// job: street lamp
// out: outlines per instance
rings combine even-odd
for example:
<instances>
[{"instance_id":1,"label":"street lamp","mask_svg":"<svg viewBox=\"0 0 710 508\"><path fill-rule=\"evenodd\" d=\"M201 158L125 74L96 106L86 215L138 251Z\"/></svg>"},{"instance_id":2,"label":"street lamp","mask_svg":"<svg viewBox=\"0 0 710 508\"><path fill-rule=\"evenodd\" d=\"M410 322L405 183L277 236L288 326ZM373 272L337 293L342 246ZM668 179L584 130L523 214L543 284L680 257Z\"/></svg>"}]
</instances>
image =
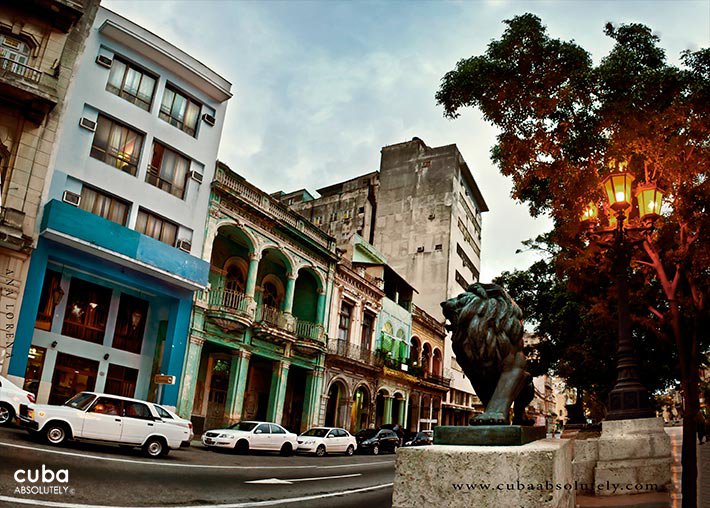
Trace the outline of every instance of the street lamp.
<instances>
[{"instance_id":1,"label":"street lamp","mask_svg":"<svg viewBox=\"0 0 710 508\"><path fill-rule=\"evenodd\" d=\"M659 217L663 194L655 183L646 182L636 185L636 196L638 204L638 218L633 213L632 187L635 177L626 171L626 163L621 163L619 167L620 171L612 173L603 180L601 185L608 199L607 211L608 227L599 227L596 204L591 203L586 206L580 218L583 225L587 230L587 237L610 255L612 262L612 269L617 295L618 314L617 377L616 382L609 395L607 420L646 418L655 416L647 390L640 381L639 370L639 361L633 342L629 304L628 275L632 252L635 246L643 242L653 229L655 220Z\"/></svg>"}]
</instances>

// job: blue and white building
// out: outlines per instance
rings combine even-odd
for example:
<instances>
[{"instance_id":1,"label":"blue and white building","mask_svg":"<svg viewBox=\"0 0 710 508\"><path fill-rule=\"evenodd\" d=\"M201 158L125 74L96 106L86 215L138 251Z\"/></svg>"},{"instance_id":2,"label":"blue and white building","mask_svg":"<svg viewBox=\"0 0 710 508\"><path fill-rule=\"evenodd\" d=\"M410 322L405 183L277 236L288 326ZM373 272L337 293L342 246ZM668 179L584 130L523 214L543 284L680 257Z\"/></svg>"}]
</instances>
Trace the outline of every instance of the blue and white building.
<instances>
[{"instance_id":1,"label":"blue and white building","mask_svg":"<svg viewBox=\"0 0 710 508\"><path fill-rule=\"evenodd\" d=\"M175 375L177 383L163 387L162 403L176 406L187 344L193 295L208 284L209 263L201 259L210 192L231 84L202 63L152 33L106 9L100 8L86 45L68 100L57 151L51 165L53 174L45 188L38 243L32 255L8 375L36 393L39 402L59 403L80 390L88 389L155 400L157 388L153 382L154 374Z\"/></svg>"}]
</instances>

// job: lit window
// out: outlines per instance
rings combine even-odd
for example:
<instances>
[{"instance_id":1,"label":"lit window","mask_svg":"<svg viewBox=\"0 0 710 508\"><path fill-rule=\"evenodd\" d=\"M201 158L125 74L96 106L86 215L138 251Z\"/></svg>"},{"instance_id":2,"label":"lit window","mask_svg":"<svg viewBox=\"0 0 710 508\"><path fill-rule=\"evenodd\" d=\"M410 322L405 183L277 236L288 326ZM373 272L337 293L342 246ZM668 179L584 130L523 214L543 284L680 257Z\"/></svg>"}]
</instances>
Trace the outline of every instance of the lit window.
<instances>
[{"instance_id":1,"label":"lit window","mask_svg":"<svg viewBox=\"0 0 710 508\"><path fill-rule=\"evenodd\" d=\"M121 124L102 115L99 115L90 153L90 157L100 160L121 170L135 176L143 140L143 135L126 126Z\"/></svg>"}]
</instances>

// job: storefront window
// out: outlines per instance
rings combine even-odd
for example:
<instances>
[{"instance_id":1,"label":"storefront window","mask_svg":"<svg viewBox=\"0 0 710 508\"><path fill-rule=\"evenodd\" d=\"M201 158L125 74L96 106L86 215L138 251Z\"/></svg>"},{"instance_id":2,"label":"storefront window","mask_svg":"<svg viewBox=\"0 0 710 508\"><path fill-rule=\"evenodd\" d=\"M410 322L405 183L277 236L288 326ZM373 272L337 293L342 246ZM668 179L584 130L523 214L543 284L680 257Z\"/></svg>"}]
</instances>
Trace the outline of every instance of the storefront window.
<instances>
[{"instance_id":1,"label":"storefront window","mask_svg":"<svg viewBox=\"0 0 710 508\"><path fill-rule=\"evenodd\" d=\"M137 381L138 371L139 370L113 364L110 364L108 369L106 382L104 392L108 394L116 395L134 398Z\"/></svg>"},{"instance_id":2,"label":"storefront window","mask_svg":"<svg viewBox=\"0 0 710 508\"><path fill-rule=\"evenodd\" d=\"M148 308L148 302L144 300L125 294L121 294L115 331L113 341L113 347L119 349L138 354L141 352Z\"/></svg>"},{"instance_id":3,"label":"storefront window","mask_svg":"<svg viewBox=\"0 0 710 508\"><path fill-rule=\"evenodd\" d=\"M50 331L54 312L56 306L63 297L65 292L60 288L61 274L53 270L48 269L46 272L36 318L35 328L43 330Z\"/></svg>"},{"instance_id":4,"label":"storefront window","mask_svg":"<svg viewBox=\"0 0 710 508\"><path fill-rule=\"evenodd\" d=\"M41 347L31 346L29 352L28 357L28 361L25 375L25 379L23 388L37 396L43 370L46 351L46 349Z\"/></svg>"},{"instance_id":5,"label":"storefront window","mask_svg":"<svg viewBox=\"0 0 710 508\"><path fill-rule=\"evenodd\" d=\"M79 392L84 391L93 391L95 387L98 372L99 362L63 353L58 353L52 380L52 386L49 398L49 404L58 405L62 404Z\"/></svg>"},{"instance_id":6,"label":"storefront window","mask_svg":"<svg viewBox=\"0 0 710 508\"><path fill-rule=\"evenodd\" d=\"M68 301L61 334L99 344L103 341L111 298L111 289L94 284L77 278L73 278L70 285Z\"/></svg>"}]
</instances>

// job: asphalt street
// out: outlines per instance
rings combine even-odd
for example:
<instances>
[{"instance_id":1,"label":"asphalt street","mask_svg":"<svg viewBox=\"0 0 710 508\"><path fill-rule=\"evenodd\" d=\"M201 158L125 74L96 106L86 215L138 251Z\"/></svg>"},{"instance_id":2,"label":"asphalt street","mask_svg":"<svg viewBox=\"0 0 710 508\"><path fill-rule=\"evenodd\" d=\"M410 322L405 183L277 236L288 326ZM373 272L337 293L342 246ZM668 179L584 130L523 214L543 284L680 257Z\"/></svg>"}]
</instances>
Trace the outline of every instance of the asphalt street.
<instances>
[{"instance_id":1,"label":"asphalt street","mask_svg":"<svg viewBox=\"0 0 710 508\"><path fill-rule=\"evenodd\" d=\"M85 443L71 443L61 447L53 447L30 437L24 430L1 428L0 433L0 507L43 506L59 508L136 507L187 507L218 506L233 508L265 506L314 507L359 507L378 508L391 506L392 484L394 473L394 455L366 456L328 456L321 458L306 456L281 457L277 454L238 455L207 450L198 445L188 449L174 450L167 457L157 460L145 459L139 451ZM62 476L45 483L42 477L43 467L46 480L53 474Z\"/></svg>"}]
</instances>

